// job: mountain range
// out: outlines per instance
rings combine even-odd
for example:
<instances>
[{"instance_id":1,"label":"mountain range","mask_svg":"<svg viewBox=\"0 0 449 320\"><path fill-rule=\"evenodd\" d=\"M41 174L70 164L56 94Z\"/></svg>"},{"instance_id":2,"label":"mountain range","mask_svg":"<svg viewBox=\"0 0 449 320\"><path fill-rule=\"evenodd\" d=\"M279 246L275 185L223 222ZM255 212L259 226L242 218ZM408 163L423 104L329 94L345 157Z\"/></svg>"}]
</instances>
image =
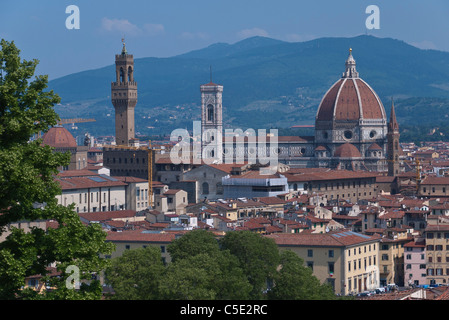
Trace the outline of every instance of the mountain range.
<instances>
[{"instance_id":1,"label":"mountain range","mask_svg":"<svg viewBox=\"0 0 449 320\"><path fill-rule=\"evenodd\" d=\"M400 40L362 35L348 38L321 38L304 42L287 42L264 37L252 37L233 44L217 43L202 49L167 58L156 58L152 57L135 59L134 77L138 85L138 101L135 112L136 131L142 135L168 134L176 128L192 129L192 121L200 121L200 85L213 81L224 86L223 99L223 119L225 128L265 128L289 128L295 125L313 125L317 109L322 97L334 82L338 80L345 68L345 62L350 47L356 61L359 74L378 94L389 113L392 98L394 98L399 125L431 124L446 119L449 114L449 52L419 49ZM120 52L120 47L107 58L112 64L102 68L75 73L50 81L48 87L61 96L61 104L55 107L61 118L95 118L97 122L81 124L82 129L94 135L114 135L114 111L110 98L110 85L115 76L115 54ZM132 44L127 45L128 52L132 55Z\"/></svg>"}]
</instances>

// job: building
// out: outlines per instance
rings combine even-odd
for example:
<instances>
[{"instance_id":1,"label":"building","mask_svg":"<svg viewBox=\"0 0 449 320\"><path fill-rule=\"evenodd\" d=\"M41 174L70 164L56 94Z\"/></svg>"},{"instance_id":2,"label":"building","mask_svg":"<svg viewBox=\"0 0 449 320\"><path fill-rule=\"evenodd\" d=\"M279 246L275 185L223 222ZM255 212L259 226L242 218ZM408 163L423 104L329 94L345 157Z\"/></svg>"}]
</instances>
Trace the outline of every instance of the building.
<instances>
[{"instance_id":1,"label":"building","mask_svg":"<svg viewBox=\"0 0 449 320\"><path fill-rule=\"evenodd\" d=\"M249 170L250 165L225 164L221 164L204 164L183 173L182 176L182 181L197 181L197 190L192 190L196 196L194 203L195 202L206 200L216 200L224 197L224 189L222 179L223 178L229 175L239 175Z\"/></svg>"},{"instance_id":2,"label":"building","mask_svg":"<svg viewBox=\"0 0 449 320\"><path fill-rule=\"evenodd\" d=\"M172 261L166 247L176 238L176 234L169 232L165 233L159 232L154 232L138 229L136 230L130 230L119 232L107 232L106 241L114 243L116 248L114 252L107 258L114 258L122 255L125 250L144 248L148 246L153 246L157 248L161 251L162 259L166 264Z\"/></svg>"},{"instance_id":3,"label":"building","mask_svg":"<svg viewBox=\"0 0 449 320\"><path fill-rule=\"evenodd\" d=\"M404 245L412 240L408 235L406 229L398 228L388 228L384 230L380 245L379 252L380 257L379 264L380 282L381 286L386 286L393 283L399 286L404 286Z\"/></svg>"},{"instance_id":4,"label":"building","mask_svg":"<svg viewBox=\"0 0 449 320\"><path fill-rule=\"evenodd\" d=\"M283 173L287 179L290 191L298 191L302 193L306 193L310 195L317 194L323 195L328 201L345 200L351 203L355 203L363 199L371 199L377 195L376 184L376 174L363 171L341 170L331 170L333 169L319 170L310 169L302 170L293 169Z\"/></svg>"},{"instance_id":5,"label":"building","mask_svg":"<svg viewBox=\"0 0 449 320\"><path fill-rule=\"evenodd\" d=\"M399 127L396 118L394 104L393 102L391 108L390 120L388 126L387 140L388 150L387 154L388 168L388 176L392 176L395 177L399 175L400 171L399 154L400 156L399 136L400 138L399 131Z\"/></svg>"},{"instance_id":6,"label":"building","mask_svg":"<svg viewBox=\"0 0 449 320\"><path fill-rule=\"evenodd\" d=\"M115 120L116 144L126 146L130 145L135 136L134 114L134 110L137 103L137 83L134 78L134 64L133 55L127 53L124 40L123 41L122 53L115 56L116 76L116 81L111 83L111 99L115 109Z\"/></svg>"},{"instance_id":7,"label":"building","mask_svg":"<svg viewBox=\"0 0 449 320\"><path fill-rule=\"evenodd\" d=\"M62 167L58 169L62 170L81 170L87 168L88 164L88 146L78 146L75 139L71 133L65 128L61 126L56 126L51 128L44 134L43 139L43 145L47 145L54 148L54 152L70 153L70 162L68 166Z\"/></svg>"},{"instance_id":8,"label":"building","mask_svg":"<svg viewBox=\"0 0 449 320\"><path fill-rule=\"evenodd\" d=\"M278 137L275 144L270 143L273 138L263 137L270 144L265 147L259 147L258 153L268 157L276 157L278 162L286 164L294 168L323 167L327 168L338 169L387 172L387 119L384 107L380 99L373 89L360 77L356 69L356 63L351 49L345 65L345 71L340 79L335 82L323 97L317 111L315 122L315 135L311 137ZM226 134L223 149L225 157L230 152L240 155L246 160L254 153L248 142L239 143ZM394 142L399 140L399 135L394 132ZM397 125L397 119L393 118L395 125Z\"/></svg>"},{"instance_id":9,"label":"building","mask_svg":"<svg viewBox=\"0 0 449 320\"><path fill-rule=\"evenodd\" d=\"M424 232L425 243L426 247L425 249L426 261L426 283L430 285L447 285L449 282L449 248L447 244L449 240L449 221L447 218L440 216L431 216L428 220L428 224Z\"/></svg>"},{"instance_id":10,"label":"building","mask_svg":"<svg viewBox=\"0 0 449 320\"><path fill-rule=\"evenodd\" d=\"M262 197L273 197L278 195L288 193L288 182L285 176L277 172L270 175L263 174L258 170L250 170L246 172L238 175L231 174L222 178L223 191L223 199L251 198Z\"/></svg>"},{"instance_id":11,"label":"building","mask_svg":"<svg viewBox=\"0 0 449 320\"><path fill-rule=\"evenodd\" d=\"M418 192L418 196L422 197L437 198L445 198L449 196L449 177L440 177L428 176L422 180L419 185Z\"/></svg>"},{"instance_id":12,"label":"building","mask_svg":"<svg viewBox=\"0 0 449 320\"><path fill-rule=\"evenodd\" d=\"M223 151L222 146L223 129L222 120L222 98L223 86L213 83L211 78L210 83L200 86L201 92L201 143L202 159L209 159L208 163L221 163Z\"/></svg>"},{"instance_id":13,"label":"building","mask_svg":"<svg viewBox=\"0 0 449 320\"><path fill-rule=\"evenodd\" d=\"M335 293L345 295L376 289L379 285L379 274L377 269L377 265L379 260L379 237L375 236L369 236L354 232L341 230L337 232L322 233L309 233L305 232L297 233L274 233L265 237L273 239L281 250L291 250L304 260L306 266L310 267L314 274L321 282L330 284L333 288Z\"/></svg>"},{"instance_id":14,"label":"building","mask_svg":"<svg viewBox=\"0 0 449 320\"><path fill-rule=\"evenodd\" d=\"M426 284L426 271L427 273L426 263L425 240L417 239L404 244L404 267L405 265L404 275L405 285L412 286L418 286Z\"/></svg>"}]
</instances>

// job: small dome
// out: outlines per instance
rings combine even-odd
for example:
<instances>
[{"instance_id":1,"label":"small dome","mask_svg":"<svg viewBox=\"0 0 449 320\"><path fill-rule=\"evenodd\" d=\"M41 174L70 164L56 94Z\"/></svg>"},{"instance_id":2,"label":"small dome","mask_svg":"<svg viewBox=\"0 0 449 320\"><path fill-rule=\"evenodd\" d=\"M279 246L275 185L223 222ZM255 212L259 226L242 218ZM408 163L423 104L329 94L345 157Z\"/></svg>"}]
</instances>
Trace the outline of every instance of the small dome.
<instances>
[{"instance_id":1,"label":"small dome","mask_svg":"<svg viewBox=\"0 0 449 320\"><path fill-rule=\"evenodd\" d=\"M43 137L43 144L48 145L55 148L76 148L77 144L75 139L71 133L64 127L51 127L48 131Z\"/></svg>"},{"instance_id":2,"label":"small dome","mask_svg":"<svg viewBox=\"0 0 449 320\"><path fill-rule=\"evenodd\" d=\"M368 150L373 151L378 150L382 150L382 149L377 143L373 143L368 149Z\"/></svg>"},{"instance_id":3,"label":"small dome","mask_svg":"<svg viewBox=\"0 0 449 320\"><path fill-rule=\"evenodd\" d=\"M315 151L327 151L326 147L325 147L321 145L317 147L316 146Z\"/></svg>"},{"instance_id":4,"label":"small dome","mask_svg":"<svg viewBox=\"0 0 449 320\"><path fill-rule=\"evenodd\" d=\"M358 149L353 145L349 143L345 143L337 148L334 154L334 157L345 158L359 158L362 156L361 155Z\"/></svg>"}]
</instances>

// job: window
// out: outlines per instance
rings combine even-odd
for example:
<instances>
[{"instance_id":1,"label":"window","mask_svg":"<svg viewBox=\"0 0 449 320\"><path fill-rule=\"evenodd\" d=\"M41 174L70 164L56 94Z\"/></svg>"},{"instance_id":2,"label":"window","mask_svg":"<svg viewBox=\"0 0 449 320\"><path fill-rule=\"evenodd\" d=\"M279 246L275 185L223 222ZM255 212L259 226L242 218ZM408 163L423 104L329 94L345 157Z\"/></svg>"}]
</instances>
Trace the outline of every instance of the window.
<instances>
[{"instance_id":1,"label":"window","mask_svg":"<svg viewBox=\"0 0 449 320\"><path fill-rule=\"evenodd\" d=\"M214 119L214 109L213 105L209 104L207 107L207 121L213 121Z\"/></svg>"},{"instance_id":2,"label":"window","mask_svg":"<svg viewBox=\"0 0 449 320\"><path fill-rule=\"evenodd\" d=\"M308 249L307 254L308 257L313 257L313 250L312 249Z\"/></svg>"},{"instance_id":3,"label":"window","mask_svg":"<svg viewBox=\"0 0 449 320\"><path fill-rule=\"evenodd\" d=\"M209 184L206 182L205 181L202 185L202 194L209 194Z\"/></svg>"},{"instance_id":4,"label":"window","mask_svg":"<svg viewBox=\"0 0 449 320\"><path fill-rule=\"evenodd\" d=\"M307 267L309 267L313 272L313 262L309 261L307 263Z\"/></svg>"},{"instance_id":5,"label":"window","mask_svg":"<svg viewBox=\"0 0 449 320\"><path fill-rule=\"evenodd\" d=\"M328 268L329 274L333 274L334 272L334 262L328 262Z\"/></svg>"},{"instance_id":6,"label":"window","mask_svg":"<svg viewBox=\"0 0 449 320\"><path fill-rule=\"evenodd\" d=\"M329 250L329 256L330 258L334 257L334 250Z\"/></svg>"}]
</instances>

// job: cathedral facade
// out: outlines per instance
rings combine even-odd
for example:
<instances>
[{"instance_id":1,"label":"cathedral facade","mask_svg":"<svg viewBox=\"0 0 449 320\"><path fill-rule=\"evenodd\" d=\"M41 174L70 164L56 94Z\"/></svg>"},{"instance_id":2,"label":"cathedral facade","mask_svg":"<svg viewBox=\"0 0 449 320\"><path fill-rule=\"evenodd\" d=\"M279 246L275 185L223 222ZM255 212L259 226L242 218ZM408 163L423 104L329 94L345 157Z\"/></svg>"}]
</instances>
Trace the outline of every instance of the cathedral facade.
<instances>
[{"instance_id":1,"label":"cathedral facade","mask_svg":"<svg viewBox=\"0 0 449 320\"><path fill-rule=\"evenodd\" d=\"M396 150L388 145L389 141L395 143L394 137L398 139L398 128L393 107L390 122L394 120L394 125L389 125L384 106L375 91L360 77L356 67L356 62L350 49L343 74L330 88L324 95L318 108L315 120L315 136L302 137L298 136L283 136L277 137L277 143L272 145L267 141L266 148L258 150L259 155L262 151L265 156L276 156L278 162L288 165L293 168L321 167L336 169L388 172L388 166L394 165L396 158L390 159L387 154L389 150ZM246 161L249 157L251 150L247 143L236 143L233 137L233 144L229 144L230 138L222 133L221 112L221 94L224 88L220 86L220 92L219 103L211 104L202 103L202 121L203 127L209 120L208 130L215 128L219 135L223 134L223 158L230 153L236 155L243 154ZM210 114L220 119L219 126L210 125ZM396 130L395 135L389 134L389 130ZM389 169L391 174L397 170ZM203 98L205 88L202 86Z\"/></svg>"}]
</instances>

